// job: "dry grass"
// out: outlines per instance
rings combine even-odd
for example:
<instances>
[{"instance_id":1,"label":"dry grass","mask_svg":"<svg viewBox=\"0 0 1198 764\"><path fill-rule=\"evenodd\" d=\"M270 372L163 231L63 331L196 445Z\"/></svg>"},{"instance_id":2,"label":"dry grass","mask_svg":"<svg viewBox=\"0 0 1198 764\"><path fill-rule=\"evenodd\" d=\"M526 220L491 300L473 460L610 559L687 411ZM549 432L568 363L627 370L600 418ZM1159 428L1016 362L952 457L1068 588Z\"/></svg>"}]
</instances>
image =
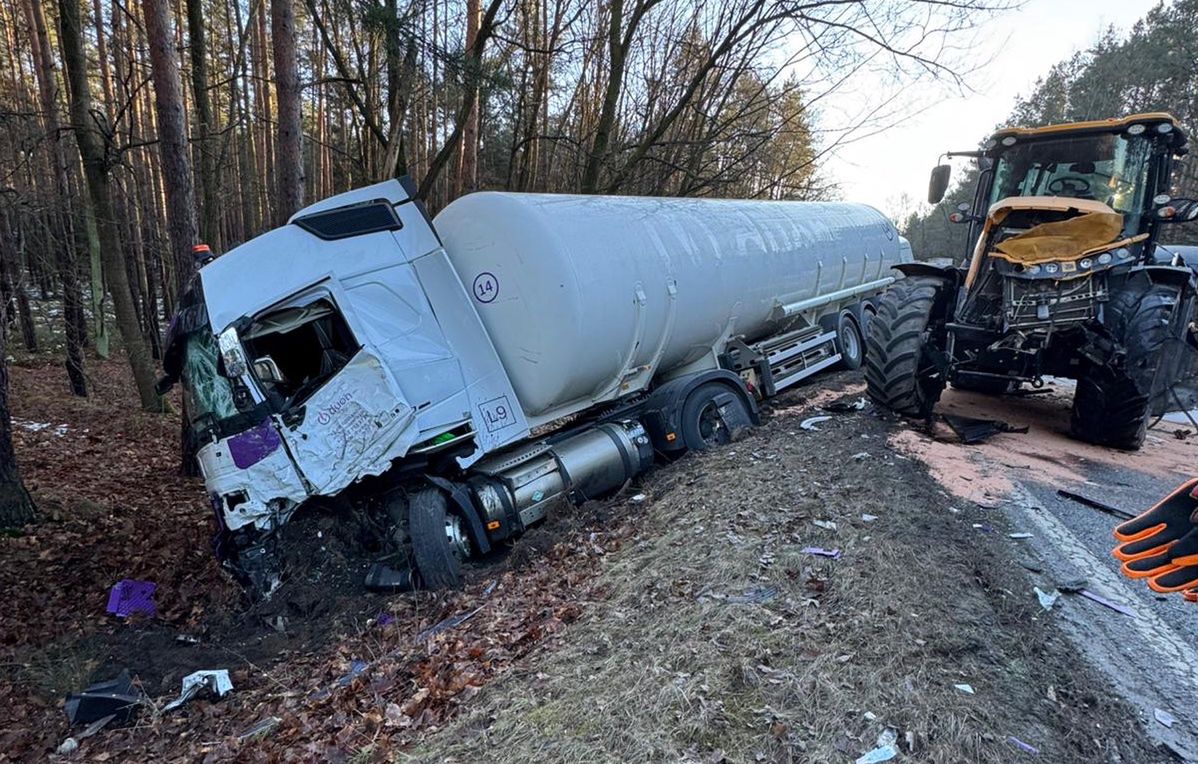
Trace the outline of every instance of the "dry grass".
<instances>
[{"instance_id":1,"label":"dry grass","mask_svg":"<svg viewBox=\"0 0 1198 764\"><path fill-rule=\"evenodd\" d=\"M813 433L797 430L801 411L787 411L745 442L660 470L644 482L651 499L627 510L644 513L638 537L610 559L600 582L609 595L570 630L561 649L535 656L522 669L486 688L454 722L409 756L416 761L507 762L555 761L850 761L871 748L884 729L896 730L904 754L931 761L1009 761L1030 757L1010 746L1008 734L1032 744L1051 760L1153 760L1124 707L1103 697L1039 613L1000 533L984 535L970 528L981 508L949 512L949 500L913 463L895 457L885 448L886 425L867 415L840 416ZM845 556L835 562L799 552L804 545L839 547ZM776 594L765 602L739 602L765 590ZM816 527L812 520L834 520L836 531ZM972 684L975 696L954 689L956 683ZM861 521L862 512L880 516L871 524Z\"/></svg>"}]
</instances>

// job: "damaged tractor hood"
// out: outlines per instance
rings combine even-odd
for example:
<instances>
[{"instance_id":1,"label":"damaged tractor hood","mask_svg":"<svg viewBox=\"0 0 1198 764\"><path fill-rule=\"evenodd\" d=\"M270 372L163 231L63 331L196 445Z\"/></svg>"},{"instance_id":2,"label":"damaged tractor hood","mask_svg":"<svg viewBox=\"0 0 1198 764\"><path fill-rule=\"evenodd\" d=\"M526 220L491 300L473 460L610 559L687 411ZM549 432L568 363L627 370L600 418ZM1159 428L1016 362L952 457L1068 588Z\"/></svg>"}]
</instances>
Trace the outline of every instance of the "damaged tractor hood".
<instances>
[{"instance_id":1,"label":"damaged tractor hood","mask_svg":"<svg viewBox=\"0 0 1198 764\"><path fill-rule=\"evenodd\" d=\"M1145 235L1120 239L1124 217L1105 204L1092 200L1057 197L1016 197L1001 200L990 208L983 235L987 235L992 228L1001 224L1012 212L1037 210L1072 213L1072 217L1064 220L1039 224L996 245L990 255L1021 265L1032 265L1061 260L1073 260L1140 241Z\"/></svg>"}]
</instances>

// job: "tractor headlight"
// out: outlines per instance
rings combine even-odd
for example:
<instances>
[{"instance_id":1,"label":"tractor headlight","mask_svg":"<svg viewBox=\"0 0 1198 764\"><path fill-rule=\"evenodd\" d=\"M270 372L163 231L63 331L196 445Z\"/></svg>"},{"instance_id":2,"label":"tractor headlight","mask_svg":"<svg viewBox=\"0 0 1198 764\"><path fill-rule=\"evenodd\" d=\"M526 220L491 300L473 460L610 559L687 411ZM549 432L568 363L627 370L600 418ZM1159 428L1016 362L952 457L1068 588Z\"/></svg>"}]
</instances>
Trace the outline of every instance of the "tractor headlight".
<instances>
[{"instance_id":1,"label":"tractor headlight","mask_svg":"<svg viewBox=\"0 0 1198 764\"><path fill-rule=\"evenodd\" d=\"M1101 265L1106 265L1112 262L1113 257L1110 252L1105 252L1098 255L1097 262Z\"/></svg>"},{"instance_id":2,"label":"tractor headlight","mask_svg":"<svg viewBox=\"0 0 1198 764\"><path fill-rule=\"evenodd\" d=\"M1034 264L1026 267L1025 272L1032 275L1035 275L1039 273L1041 269L1041 266L1037 264Z\"/></svg>"},{"instance_id":3,"label":"tractor headlight","mask_svg":"<svg viewBox=\"0 0 1198 764\"><path fill-rule=\"evenodd\" d=\"M1044 267L1046 273L1051 275L1059 272L1060 266L1056 263L1047 263Z\"/></svg>"},{"instance_id":4,"label":"tractor headlight","mask_svg":"<svg viewBox=\"0 0 1198 764\"><path fill-rule=\"evenodd\" d=\"M1079 261L1078 266L1082 269L1088 269L1092 267L1093 261L1089 258L1084 258Z\"/></svg>"}]
</instances>

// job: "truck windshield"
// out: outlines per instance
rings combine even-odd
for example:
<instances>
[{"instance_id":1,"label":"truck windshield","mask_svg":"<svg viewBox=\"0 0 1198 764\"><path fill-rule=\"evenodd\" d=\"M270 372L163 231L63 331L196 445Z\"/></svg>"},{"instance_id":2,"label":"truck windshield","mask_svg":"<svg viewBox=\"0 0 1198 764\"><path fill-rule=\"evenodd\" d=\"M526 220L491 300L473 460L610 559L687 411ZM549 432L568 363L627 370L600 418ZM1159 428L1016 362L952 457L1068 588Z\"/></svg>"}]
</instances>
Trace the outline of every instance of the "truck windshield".
<instances>
[{"instance_id":1,"label":"truck windshield","mask_svg":"<svg viewBox=\"0 0 1198 764\"><path fill-rule=\"evenodd\" d=\"M1055 196L1094 200L1104 203L1124 216L1124 232L1138 232L1148 193L1148 174L1152 152L1152 140L1145 135L1135 136L1109 133L1036 140L1008 147L998 156L989 204L1008 197L1031 196Z\"/></svg>"},{"instance_id":2,"label":"truck windshield","mask_svg":"<svg viewBox=\"0 0 1198 764\"><path fill-rule=\"evenodd\" d=\"M193 425L201 425L205 422L217 422L235 416L238 412L228 380L219 374L217 368L217 346L215 336L206 329L199 329L186 338L182 372L182 380L187 401L187 412Z\"/></svg>"}]
</instances>

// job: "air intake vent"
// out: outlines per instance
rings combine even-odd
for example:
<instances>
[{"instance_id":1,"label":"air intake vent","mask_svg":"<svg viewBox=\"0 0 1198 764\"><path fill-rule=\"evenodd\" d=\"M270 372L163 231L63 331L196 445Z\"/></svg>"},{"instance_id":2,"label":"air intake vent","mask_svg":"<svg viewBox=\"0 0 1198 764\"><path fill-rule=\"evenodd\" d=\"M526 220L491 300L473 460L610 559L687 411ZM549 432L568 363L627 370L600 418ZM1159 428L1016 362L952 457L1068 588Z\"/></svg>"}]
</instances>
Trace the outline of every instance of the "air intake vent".
<instances>
[{"instance_id":1,"label":"air intake vent","mask_svg":"<svg viewBox=\"0 0 1198 764\"><path fill-rule=\"evenodd\" d=\"M295 219L294 224L320 238L326 240L335 240L384 231L402 229L402 224L390 203L385 200L377 200L314 213Z\"/></svg>"}]
</instances>

